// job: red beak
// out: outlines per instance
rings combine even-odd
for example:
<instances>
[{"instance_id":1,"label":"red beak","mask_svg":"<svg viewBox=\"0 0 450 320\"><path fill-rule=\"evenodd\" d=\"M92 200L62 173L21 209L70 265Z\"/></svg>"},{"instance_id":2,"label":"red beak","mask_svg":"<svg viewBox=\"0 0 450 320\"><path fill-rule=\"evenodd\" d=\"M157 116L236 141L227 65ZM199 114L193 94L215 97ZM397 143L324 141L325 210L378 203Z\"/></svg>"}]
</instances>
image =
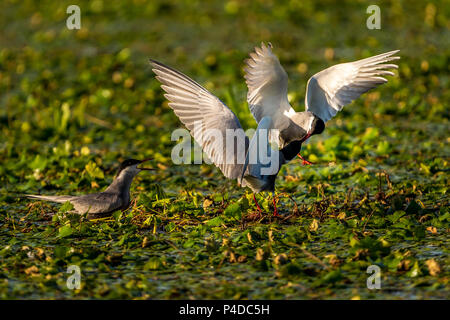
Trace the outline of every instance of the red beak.
<instances>
[{"instance_id":1,"label":"red beak","mask_svg":"<svg viewBox=\"0 0 450 320\"><path fill-rule=\"evenodd\" d=\"M306 136L301 140L302 143L306 141L312 134L312 132L308 132Z\"/></svg>"}]
</instances>

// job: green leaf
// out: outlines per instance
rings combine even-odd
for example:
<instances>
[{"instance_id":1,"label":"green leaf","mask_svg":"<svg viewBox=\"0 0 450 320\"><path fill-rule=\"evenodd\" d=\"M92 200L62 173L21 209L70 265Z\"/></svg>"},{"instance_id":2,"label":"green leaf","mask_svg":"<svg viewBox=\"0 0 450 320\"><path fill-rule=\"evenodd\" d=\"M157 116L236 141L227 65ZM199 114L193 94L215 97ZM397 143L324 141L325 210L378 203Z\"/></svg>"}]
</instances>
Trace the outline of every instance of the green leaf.
<instances>
[{"instance_id":1,"label":"green leaf","mask_svg":"<svg viewBox=\"0 0 450 320\"><path fill-rule=\"evenodd\" d=\"M334 283L342 279L343 278L342 273L338 270L331 270L333 271L329 271L322 279L322 283Z\"/></svg>"},{"instance_id":2,"label":"green leaf","mask_svg":"<svg viewBox=\"0 0 450 320\"><path fill-rule=\"evenodd\" d=\"M158 257L151 257L146 263L144 266L144 270L156 270L160 268L161 264L160 258Z\"/></svg>"},{"instance_id":3,"label":"green leaf","mask_svg":"<svg viewBox=\"0 0 450 320\"><path fill-rule=\"evenodd\" d=\"M417 226L413 229L413 233L416 240L420 240L424 238L425 238L426 233L425 231L425 227L421 225L418 226Z\"/></svg>"},{"instance_id":4,"label":"green leaf","mask_svg":"<svg viewBox=\"0 0 450 320\"><path fill-rule=\"evenodd\" d=\"M72 211L74 208L73 204L71 202L67 201L59 208L58 212L60 213L64 213Z\"/></svg>"},{"instance_id":5,"label":"green leaf","mask_svg":"<svg viewBox=\"0 0 450 320\"><path fill-rule=\"evenodd\" d=\"M206 223L207 225L213 227L222 226L220 225L224 224L224 222L222 218L220 217L216 217L214 218L206 221Z\"/></svg>"},{"instance_id":6,"label":"green leaf","mask_svg":"<svg viewBox=\"0 0 450 320\"><path fill-rule=\"evenodd\" d=\"M405 211L400 210L396 211L391 215L386 218L392 222L392 223L396 223L400 218L406 214Z\"/></svg>"},{"instance_id":7,"label":"green leaf","mask_svg":"<svg viewBox=\"0 0 450 320\"><path fill-rule=\"evenodd\" d=\"M420 269L419 262L416 260L413 266L407 274L410 277L416 277L422 274Z\"/></svg>"},{"instance_id":8,"label":"green leaf","mask_svg":"<svg viewBox=\"0 0 450 320\"><path fill-rule=\"evenodd\" d=\"M73 230L69 225L66 225L61 227L57 230L59 231L58 236L61 238L67 237L73 234L74 231Z\"/></svg>"},{"instance_id":9,"label":"green leaf","mask_svg":"<svg viewBox=\"0 0 450 320\"><path fill-rule=\"evenodd\" d=\"M378 128L374 127L368 127L365 132L363 136L362 135L362 140L366 142L369 142L373 140L379 136L379 132Z\"/></svg>"},{"instance_id":10,"label":"green leaf","mask_svg":"<svg viewBox=\"0 0 450 320\"><path fill-rule=\"evenodd\" d=\"M294 263L291 262L281 267L280 272L279 272L281 277L286 277L299 275L302 273L302 269L301 268L298 264Z\"/></svg>"},{"instance_id":11,"label":"green leaf","mask_svg":"<svg viewBox=\"0 0 450 320\"><path fill-rule=\"evenodd\" d=\"M238 220L241 219L242 213L241 208L239 203L235 203L231 204L226 208L224 213L225 213L226 216L234 218Z\"/></svg>"},{"instance_id":12,"label":"green leaf","mask_svg":"<svg viewBox=\"0 0 450 320\"><path fill-rule=\"evenodd\" d=\"M430 168L431 167L423 163L420 163L420 167L423 172L427 175L429 175L431 173Z\"/></svg>"},{"instance_id":13,"label":"green leaf","mask_svg":"<svg viewBox=\"0 0 450 320\"><path fill-rule=\"evenodd\" d=\"M69 249L68 247L62 246L56 246L54 249L54 253L55 257L62 259L64 259L66 256Z\"/></svg>"},{"instance_id":14,"label":"green leaf","mask_svg":"<svg viewBox=\"0 0 450 320\"><path fill-rule=\"evenodd\" d=\"M385 155L389 153L391 149L390 145L388 141L380 141L377 146L376 153L379 155Z\"/></svg>"},{"instance_id":15,"label":"green leaf","mask_svg":"<svg viewBox=\"0 0 450 320\"><path fill-rule=\"evenodd\" d=\"M46 158L40 155L37 155L31 163L29 163L29 167L34 170L39 170L41 171L45 169L47 165L47 161L48 162Z\"/></svg>"},{"instance_id":16,"label":"green leaf","mask_svg":"<svg viewBox=\"0 0 450 320\"><path fill-rule=\"evenodd\" d=\"M98 168L96 163L90 160L88 164L86 164L85 169L89 176L95 179L95 178L104 179L104 175L103 171L99 168Z\"/></svg>"}]
</instances>

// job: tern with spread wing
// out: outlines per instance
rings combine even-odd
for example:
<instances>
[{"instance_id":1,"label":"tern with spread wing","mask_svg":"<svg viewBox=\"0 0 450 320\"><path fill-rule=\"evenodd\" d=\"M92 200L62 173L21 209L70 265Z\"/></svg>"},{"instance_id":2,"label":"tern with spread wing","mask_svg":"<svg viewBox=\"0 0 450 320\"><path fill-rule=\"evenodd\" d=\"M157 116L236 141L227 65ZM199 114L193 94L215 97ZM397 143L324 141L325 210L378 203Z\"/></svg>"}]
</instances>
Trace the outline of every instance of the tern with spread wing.
<instances>
[{"instance_id":1,"label":"tern with spread wing","mask_svg":"<svg viewBox=\"0 0 450 320\"><path fill-rule=\"evenodd\" d=\"M130 204L130 189L132 181L137 174L143 170L152 170L154 169L138 167L141 164L151 159L140 160L128 159L121 163L115 178L105 191L99 193L95 193L78 196L66 195L53 196L39 195L25 195L29 198L42 200L60 203L64 203L68 201L73 205L75 213L79 214L83 214L87 213L88 218L97 218L107 216L117 210L126 210Z\"/></svg>"},{"instance_id":2,"label":"tern with spread wing","mask_svg":"<svg viewBox=\"0 0 450 320\"><path fill-rule=\"evenodd\" d=\"M295 112L288 102L287 93L288 78L277 57L273 54L271 45L267 46L263 44L257 47L246 62L245 77L248 88L247 100L252 114L258 124L256 131L250 142L247 138L237 117L225 104L194 80L174 69L154 60L150 60L153 71L160 82L170 106L206 154L228 179L237 179L243 187L247 186L252 190L257 209L262 212L255 198L255 192L270 191L274 194L276 177L282 165L299 155L302 143L313 135L322 133L326 122L345 106L357 98L363 93L388 81L381 76L395 75L386 69L397 68L397 65L385 63L400 58L392 56L399 51L393 51L353 62L335 65L316 74L308 80L305 102L307 111ZM277 136L279 148L275 150L270 147L268 140ZM227 137L229 131L234 132L234 139L230 145ZM278 215L274 196L274 215Z\"/></svg>"},{"instance_id":3,"label":"tern with spread wing","mask_svg":"<svg viewBox=\"0 0 450 320\"><path fill-rule=\"evenodd\" d=\"M272 44L267 46L263 44L250 54L250 58L246 60L245 77L248 88L247 100L252 114L258 123L265 116L271 117L274 129L279 131L279 144L281 148L290 147L289 161L297 155L303 160L299 153L302 143L312 135L322 133L325 128L325 123L337 114L344 106L349 104L367 91L387 82L383 76L391 76L395 74L387 69L395 69L398 65L386 63L400 58L393 55L400 50L392 51L357 61L339 64L328 68L314 75L308 80L305 99L305 111L297 112L292 108L288 100L288 77L277 57L272 51ZM310 164L308 161L304 160L304 164Z\"/></svg>"}]
</instances>

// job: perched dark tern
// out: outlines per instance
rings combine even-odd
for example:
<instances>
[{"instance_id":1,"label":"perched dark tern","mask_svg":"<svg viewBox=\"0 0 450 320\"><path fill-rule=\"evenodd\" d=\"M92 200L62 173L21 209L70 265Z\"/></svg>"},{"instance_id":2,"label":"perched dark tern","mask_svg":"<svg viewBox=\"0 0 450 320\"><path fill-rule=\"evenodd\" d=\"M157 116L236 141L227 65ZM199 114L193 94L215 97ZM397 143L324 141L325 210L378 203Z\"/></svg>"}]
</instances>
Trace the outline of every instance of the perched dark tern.
<instances>
[{"instance_id":1,"label":"perched dark tern","mask_svg":"<svg viewBox=\"0 0 450 320\"><path fill-rule=\"evenodd\" d=\"M154 169L138 167L141 164L152 159L139 160L131 159L127 159L121 163L117 173L112 183L108 186L106 190L102 192L83 195L79 196L63 195L56 196L36 195L26 195L26 197L36 199L61 203L68 201L73 205L75 213L79 214L83 214L87 213L87 218L97 218L107 216L117 210L126 210L130 204L130 189L133 178L140 172L144 170L152 170Z\"/></svg>"},{"instance_id":2,"label":"perched dark tern","mask_svg":"<svg viewBox=\"0 0 450 320\"><path fill-rule=\"evenodd\" d=\"M152 69L166 94L170 106L212 162L221 170L225 177L238 180L243 187L247 186L252 190L257 209L262 213L254 194L264 191L271 191L273 195L274 215L278 215L274 191L276 177L282 165L295 158L300 152L302 143L313 135L322 133L326 122L336 115L343 107L357 98L363 93L388 81L382 76L395 74L385 69L398 68L393 64L384 63L400 58L391 56L399 51L397 50L353 62L335 65L316 74L308 80L305 102L306 112L297 112L290 106L287 96L287 88L288 78L277 57L273 54L271 45L267 46L263 44L257 47L246 62L245 77L248 88L247 100L251 112L258 124L256 131L251 141L247 138L237 117L225 104L198 83L182 73L157 61L150 59ZM268 139L278 142L279 148L275 151L268 143ZM234 140L227 139L230 131L234 133ZM260 157L262 152L266 157Z\"/></svg>"}]
</instances>

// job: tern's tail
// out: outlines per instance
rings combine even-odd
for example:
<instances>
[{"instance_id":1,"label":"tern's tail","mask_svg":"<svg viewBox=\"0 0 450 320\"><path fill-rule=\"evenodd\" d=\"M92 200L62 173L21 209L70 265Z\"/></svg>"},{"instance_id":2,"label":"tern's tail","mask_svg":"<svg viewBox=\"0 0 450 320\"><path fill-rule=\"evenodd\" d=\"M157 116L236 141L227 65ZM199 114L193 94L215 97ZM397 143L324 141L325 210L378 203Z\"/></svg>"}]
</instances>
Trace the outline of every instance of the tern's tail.
<instances>
[{"instance_id":1,"label":"tern's tail","mask_svg":"<svg viewBox=\"0 0 450 320\"><path fill-rule=\"evenodd\" d=\"M73 199L73 196L64 195L58 196L54 196L36 195L26 195L24 196L30 198L34 199L38 199L42 200L55 202L60 203L64 203Z\"/></svg>"}]
</instances>

